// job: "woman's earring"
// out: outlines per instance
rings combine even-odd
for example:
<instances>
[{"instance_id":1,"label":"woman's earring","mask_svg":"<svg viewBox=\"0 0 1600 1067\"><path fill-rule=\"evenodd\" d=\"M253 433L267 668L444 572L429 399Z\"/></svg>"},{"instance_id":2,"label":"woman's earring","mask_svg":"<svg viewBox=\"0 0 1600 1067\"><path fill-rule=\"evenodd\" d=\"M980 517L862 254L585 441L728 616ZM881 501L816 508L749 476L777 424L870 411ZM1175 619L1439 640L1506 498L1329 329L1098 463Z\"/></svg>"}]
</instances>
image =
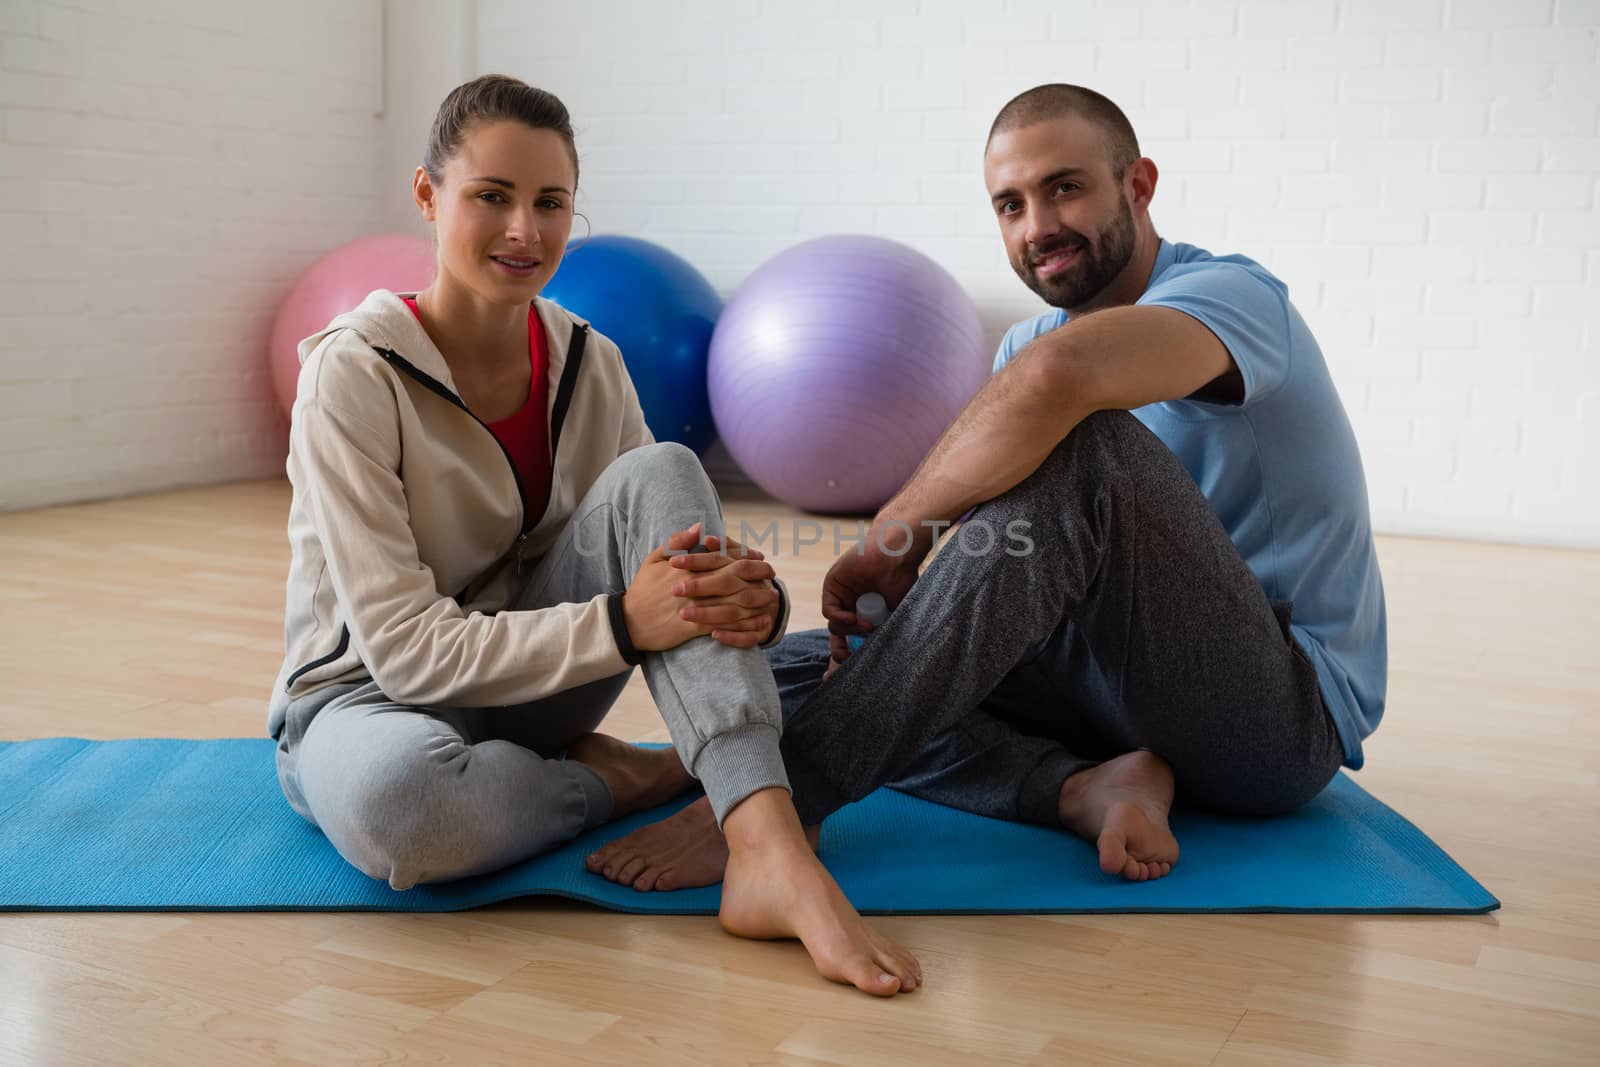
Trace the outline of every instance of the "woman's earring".
<instances>
[{"instance_id":1,"label":"woman's earring","mask_svg":"<svg viewBox=\"0 0 1600 1067\"><path fill-rule=\"evenodd\" d=\"M585 223L586 231L582 239L576 242L569 242L564 254L569 254L583 246L592 234L592 228L587 217L580 212L574 212L575 217L582 218Z\"/></svg>"}]
</instances>

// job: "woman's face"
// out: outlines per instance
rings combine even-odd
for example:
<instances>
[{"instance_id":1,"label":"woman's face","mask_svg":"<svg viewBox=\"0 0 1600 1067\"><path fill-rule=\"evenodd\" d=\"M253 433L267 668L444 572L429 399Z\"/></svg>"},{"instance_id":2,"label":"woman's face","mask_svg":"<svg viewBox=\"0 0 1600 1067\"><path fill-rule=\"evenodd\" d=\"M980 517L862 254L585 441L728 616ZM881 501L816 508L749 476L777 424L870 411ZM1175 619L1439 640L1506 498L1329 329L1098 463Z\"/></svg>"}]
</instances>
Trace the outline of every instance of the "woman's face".
<instances>
[{"instance_id":1,"label":"woman's face","mask_svg":"<svg viewBox=\"0 0 1600 1067\"><path fill-rule=\"evenodd\" d=\"M575 167L566 142L556 131L532 128L512 120L470 126L458 152L445 166L442 185L435 187L420 167L414 181L414 194L425 218L436 223L441 281L447 276L493 304L526 304L540 291L559 266L571 229L576 178Z\"/></svg>"}]
</instances>

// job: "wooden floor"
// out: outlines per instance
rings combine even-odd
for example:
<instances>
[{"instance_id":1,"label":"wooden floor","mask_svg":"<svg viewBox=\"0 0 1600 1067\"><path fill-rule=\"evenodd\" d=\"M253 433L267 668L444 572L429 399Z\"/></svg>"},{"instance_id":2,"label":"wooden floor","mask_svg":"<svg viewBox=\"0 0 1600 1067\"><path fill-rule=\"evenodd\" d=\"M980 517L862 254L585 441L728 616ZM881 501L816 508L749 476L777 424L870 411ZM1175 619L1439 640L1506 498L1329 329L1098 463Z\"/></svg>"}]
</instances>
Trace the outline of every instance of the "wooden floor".
<instances>
[{"instance_id":1,"label":"wooden floor","mask_svg":"<svg viewBox=\"0 0 1600 1067\"><path fill-rule=\"evenodd\" d=\"M712 918L636 917L533 901L450 915L312 914L0 915L0 1064L208 1065L388 1063L1057 1063L1263 1065L1597 1064L1600 1055L1600 555L1391 538L1380 545L1391 610L1390 710L1357 780L1419 825L1505 902L1492 917L1187 916L915 917L875 920L922 957L928 985L887 1004L817 979L798 945L752 944L723 935ZM281 656L287 484L266 482L0 516L0 738L264 735L265 698ZM816 597L832 553L826 544L778 561L797 596L796 628L819 624ZM637 678L610 724L627 739L666 738ZM732 501L729 519L789 516L770 502Z\"/></svg>"}]
</instances>

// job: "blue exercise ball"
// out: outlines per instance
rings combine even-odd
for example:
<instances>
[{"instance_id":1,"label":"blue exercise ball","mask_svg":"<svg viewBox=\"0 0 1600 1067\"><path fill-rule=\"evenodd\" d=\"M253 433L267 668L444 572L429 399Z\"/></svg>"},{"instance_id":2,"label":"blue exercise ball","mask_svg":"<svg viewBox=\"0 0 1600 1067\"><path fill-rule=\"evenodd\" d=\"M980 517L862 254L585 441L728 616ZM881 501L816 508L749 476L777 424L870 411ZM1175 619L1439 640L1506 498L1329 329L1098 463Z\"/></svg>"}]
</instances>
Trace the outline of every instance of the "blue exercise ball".
<instances>
[{"instance_id":1,"label":"blue exercise ball","mask_svg":"<svg viewBox=\"0 0 1600 1067\"><path fill-rule=\"evenodd\" d=\"M674 441L701 452L716 436L706 379L709 344L723 303L706 278L681 256L648 241L624 236L595 236L572 245L542 294L587 321L619 346L650 430L658 441Z\"/></svg>"}]
</instances>

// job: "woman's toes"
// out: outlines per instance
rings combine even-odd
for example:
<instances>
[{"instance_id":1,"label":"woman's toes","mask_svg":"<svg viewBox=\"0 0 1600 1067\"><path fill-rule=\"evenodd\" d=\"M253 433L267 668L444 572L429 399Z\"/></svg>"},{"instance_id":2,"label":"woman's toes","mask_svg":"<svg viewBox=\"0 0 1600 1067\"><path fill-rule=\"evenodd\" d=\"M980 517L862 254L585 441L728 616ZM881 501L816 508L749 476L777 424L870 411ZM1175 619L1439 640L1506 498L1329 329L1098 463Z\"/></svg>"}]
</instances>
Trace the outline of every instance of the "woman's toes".
<instances>
[{"instance_id":1,"label":"woman's toes","mask_svg":"<svg viewBox=\"0 0 1600 1067\"><path fill-rule=\"evenodd\" d=\"M896 976L900 992L910 992L916 983L909 968L905 966L904 962L888 956L878 958L877 963L882 972Z\"/></svg>"},{"instance_id":2,"label":"woman's toes","mask_svg":"<svg viewBox=\"0 0 1600 1067\"><path fill-rule=\"evenodd\" d=\"M853 985L861 991L878 996L892 996L899 991L901 984L899 979L888 970L885 964L876 959L872 953L864 953L857 957L839 962L834 973L828 973L832 968L823 968L823 973L834 980Z\"/></svg>"},{"instance_id":3,"label":"woman's toes","mask_svg":"<svg viewBox=\"0 0 1600 1067\"><path fill-rule=\"evenodd\" d=\"M877 935L875 931L871 934L874 945L874 956L877 964L883 972L896 976L900 984L900 991L909 992L921 984L922 979L920 967L915 958L893 943Z\"/></svg>"},{"instance_id":4,"label":"woman's toes","mask_svg":"<svg viewBox=\"0 0 1600 1067\"><path fill-rule=\"evenodd\" d=\"M866 984L857 983L858 987L875 995L891 996L901 991L901 982L899 978L885 971L881 971L870 978Z\"/></svg>"}]
</instances>

